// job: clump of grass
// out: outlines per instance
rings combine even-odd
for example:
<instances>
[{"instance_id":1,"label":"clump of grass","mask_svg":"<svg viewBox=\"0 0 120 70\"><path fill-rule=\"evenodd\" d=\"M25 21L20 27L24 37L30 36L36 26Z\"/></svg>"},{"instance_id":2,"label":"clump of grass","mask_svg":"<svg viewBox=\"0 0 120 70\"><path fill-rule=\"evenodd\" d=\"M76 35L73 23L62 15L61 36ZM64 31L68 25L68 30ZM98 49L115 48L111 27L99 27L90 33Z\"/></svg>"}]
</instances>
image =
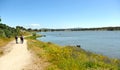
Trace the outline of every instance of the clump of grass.
<instances>
[{"instance_id":1,"label":"clump of grass","mask_svg":"<svg viewBox=\"0 0 120 70\"><path fill-rule=\"evenodd\" d=\"M0 50L0 55L4 54L2 53L4 52Z\"/></svg>"},{"instance_id":2,"label":"clump of grass","mask_svg":"<svg viewBox=\"0 0 120 70\"><path fill-rule=\"evenodd\" d=\"M32 33L32 36L25 37L27 38L25 39L30 39L37 40L35 39L42 36L35 33Z\"/></svg>"},{"instance_id":3,"label":"clump of grass","mask_svg":"<svg viewBox=\"0 0 120 70\"><path fill-rule=\"evenodd\" d=\"M38 56L42 58L51 63L51 65L50 65L45 69L50 70L119 70L120 68L120 60L116 59L112 59L105 56L100 55L89 52L86 51L80 48L76 47L69 46L63 47L61 47L61 46L50 43L51 42L46 43L36 40L30 37L28 40L28 44L30 48L30 49L34 50L34 51L37 55Z\"/></svg>"},{"instance_id":4,"label":"clump of grass","mask_svg":"<svg viewBox=\"0 0 120 70\"><path fill-rule=\"evenodd\" d=\"M4 47L4 46L10 42L10 41L14 39L12 38L4 38L0 37L0 48ZM0 50L0 57L3 53L3 50Z\"/></svg>"},{"instance_id":5,"label":"clump of grass","mask_svg":"<svg viewBox=\"0 0 120 70\"><path fill-rule=\"evenodd\" d=\"M10 42L10 41L14 39L12 38L0 38L0 47L4 46Z\"/></svg>"}]
</instances>

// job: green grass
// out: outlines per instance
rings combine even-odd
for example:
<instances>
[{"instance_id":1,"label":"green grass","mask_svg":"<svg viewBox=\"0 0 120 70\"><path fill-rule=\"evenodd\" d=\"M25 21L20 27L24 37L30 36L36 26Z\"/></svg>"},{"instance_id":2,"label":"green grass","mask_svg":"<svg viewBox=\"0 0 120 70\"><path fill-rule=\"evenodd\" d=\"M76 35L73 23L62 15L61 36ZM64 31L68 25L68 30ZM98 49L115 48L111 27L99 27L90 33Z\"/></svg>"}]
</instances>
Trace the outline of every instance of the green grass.
<instances>
[{"instance_id":1,"label":"green grass","mask_svg":"<svg viewBox=\"0 0 120 70\"><path fill-rule=\"evenodd\" d=\"M32 37L26 38L28 39L28 43L29 49L33 50L37 56L41 58L46 60L47 62L52 63L45 69L48 70L120 70L120 60L116 59L112 59L105 56L100 55L89 52L86 51L80 48L76 47L68 46L64 47L58 46L60 45L53 44L49 42L47 43L36 40L35 39L35 38L31 36Z\"/></svg>"}]
</instances>

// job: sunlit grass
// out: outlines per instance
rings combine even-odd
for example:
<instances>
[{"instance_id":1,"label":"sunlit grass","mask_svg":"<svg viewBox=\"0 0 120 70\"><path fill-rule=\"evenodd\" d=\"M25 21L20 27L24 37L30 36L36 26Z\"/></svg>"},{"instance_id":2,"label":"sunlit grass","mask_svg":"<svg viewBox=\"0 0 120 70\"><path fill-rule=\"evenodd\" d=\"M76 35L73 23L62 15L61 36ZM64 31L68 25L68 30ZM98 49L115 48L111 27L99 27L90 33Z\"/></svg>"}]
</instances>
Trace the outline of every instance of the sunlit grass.
<instances>
[{"instance_id":1,"label":"sunlit grass","mask_svg":"<svg viewBox=\"0 0 120 70\"><path fill-rule=\"evenodd\" d=\"M3 47L11 41L14 39L12 38L0 38L0 48L2 48ZM4 54L3 53L3 50L0 50L0 55Z\"/></svg>"},{"instance_id":2,"label":"sunlit grass","mask_svg":"<svg viewBox=\"0 0 120 70\"><path fill-rule=\"evenodd\" d=\"M112 59L105 56L100 55L89 52L86 51L80 48L76 47L69 46L63 47L61 47L61 46L50 43L51 42L46 43L36 40L31 37L27 39L29 40L28 41L29 49L30 49L34 51L38 57L42 58L51 63L46 69L49 70L120 70L120 61L117 59Z\"/></svg>"},{"instance_id":3,"label":"sunlit grass","mask_svg":"<svg viewBox=\"0 0 120 70\"><path fill-rule=\"evenodd\" d=\"M0 47L4 46L12 40L14 39L12 38L0 38Z\"/></svg>"}]
</instances>

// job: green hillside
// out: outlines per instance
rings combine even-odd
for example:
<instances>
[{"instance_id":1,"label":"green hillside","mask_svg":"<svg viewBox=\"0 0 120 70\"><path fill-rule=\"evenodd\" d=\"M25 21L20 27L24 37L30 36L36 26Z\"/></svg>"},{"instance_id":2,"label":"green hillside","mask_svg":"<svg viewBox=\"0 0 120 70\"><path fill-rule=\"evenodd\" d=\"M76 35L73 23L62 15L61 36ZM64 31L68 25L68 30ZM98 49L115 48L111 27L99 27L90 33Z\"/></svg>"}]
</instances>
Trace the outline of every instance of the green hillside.
<instances>
[{"instance_id":1,"label":"green hillside","mask_svg":"<svg viewBox=\"0 0 120 70\"><path fill-rule=\"evenodd\" d=\"M0 37L5 37L9 38L13 36L17 35L18 31L14 28L10 27L5 24L0 23Z\"/></svg>"}]
</instances>

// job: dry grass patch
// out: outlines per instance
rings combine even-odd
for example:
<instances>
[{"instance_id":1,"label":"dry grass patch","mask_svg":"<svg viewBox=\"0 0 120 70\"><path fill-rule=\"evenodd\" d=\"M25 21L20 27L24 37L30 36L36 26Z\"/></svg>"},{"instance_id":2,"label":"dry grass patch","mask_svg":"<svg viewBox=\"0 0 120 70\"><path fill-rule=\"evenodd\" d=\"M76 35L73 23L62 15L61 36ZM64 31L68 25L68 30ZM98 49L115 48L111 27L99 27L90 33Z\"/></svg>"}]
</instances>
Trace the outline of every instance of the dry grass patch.
<instances>
[{"instance_id":1,"label":"dry grass patch","mask_svg":"<svg viewBox=\"0 0 120 70\"><path fill-rule=\"evenodd\" d=\"M9 42L13 40L13 38L0 38L0 47L2 47L9 43Z\"/></svg>"},{"instance_id":2,"label":"dry grass patch","mask_svg":"<svg viewBox=\"0 0 120 70\"><path fill-rule=\"evenodd\" d=\"M0 56L3 54L3 49L1 49L3 47L9 43L9 42L13 40L13 38L0 38Z\"/></svg>"}]
</instances>

